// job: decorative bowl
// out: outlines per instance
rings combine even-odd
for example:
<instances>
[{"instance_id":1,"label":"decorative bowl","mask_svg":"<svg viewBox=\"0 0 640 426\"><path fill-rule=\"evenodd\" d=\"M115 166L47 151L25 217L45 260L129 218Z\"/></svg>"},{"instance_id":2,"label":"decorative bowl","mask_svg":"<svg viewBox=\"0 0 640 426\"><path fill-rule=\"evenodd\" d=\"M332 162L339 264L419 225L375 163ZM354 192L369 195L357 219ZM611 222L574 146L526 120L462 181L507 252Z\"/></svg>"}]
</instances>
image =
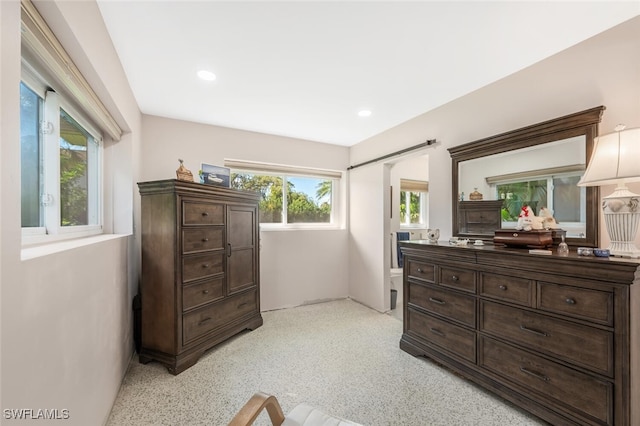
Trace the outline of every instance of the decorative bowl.
<instances>
[{"instance_id":1,"label":"decorative bowl","mask_svg":"<svg viewBox=\"0 0 640 426\"><path fill-rule=\"evenodd\" d=\"M577 250L577 254L580 256L589 256L593 255L593 249L589 247L578 247Z\"/></svg>"},{"instance_id":2,"label":"decorative bowl","mask_svg":"<svg viewBox=\"0 0 640 426\"><path fill-rule=\"evenodd\" d=\"M593 251L594 256L599 257L608 257L610 256L610 252L608 249L594 248Z\"/></svg>"}]
</instances>

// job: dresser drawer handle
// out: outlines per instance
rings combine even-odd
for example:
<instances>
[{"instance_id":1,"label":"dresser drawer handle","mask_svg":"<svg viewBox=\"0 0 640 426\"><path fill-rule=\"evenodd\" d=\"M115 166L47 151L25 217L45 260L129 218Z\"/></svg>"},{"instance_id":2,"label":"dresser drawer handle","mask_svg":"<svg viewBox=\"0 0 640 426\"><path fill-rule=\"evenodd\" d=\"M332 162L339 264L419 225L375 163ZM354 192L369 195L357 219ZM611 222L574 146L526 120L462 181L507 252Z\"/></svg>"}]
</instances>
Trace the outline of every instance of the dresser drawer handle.
<instances>
[{"instance_id":1,"label":"dresser drawer handle","mask_svg":"<svg viewBox=\"0 0 640 426\"><path fill-rule=\"evenodd\" d=\"M443 333L437 329L434 328L430 328L430 330L432 333L437 335L440 336L444 337L445 336L444 333Z\"/></svg>"},{"instance_id":2,"label":"dresser drawer handle","mask_svg":"<svg viewBox=\"0 0 640 426\"><path fill-rule=\"evenodd\" d=\"M202 293L206 295L207 294L209 294L209 290L203 290Z\"/></svg>"},{"instance_id":3,"label":"dresser drawer handle","mask_svg":"<svg viewBox=\"0 0 640 426\"><path fill-rule=\"evenodd\" d=\"M202 319L198 324L198 325L202 325L206 323L212 319L211 317L209 317Z\"/></svg>"},{"instance_id":4,"label":"dresser drawer handle","mask_svg":"<svg viewBox=\"0 0 640 426\"><path fill-rule=\"evenodd\" d=\"M206 212L202 212L202 216L205 217L206 217L210 214L209 213L205 211Z\"/></svg>"},{"instance_id":5,"label":"dresser drawer handle","mask_svg":"<svg viewBox=\"0 0 640 426\"><path fill-rule=\"evenodd\" d=\"M439 299L434 299L436 298L429 297L429 301L433 302L437 304L444 305L446 302Z\"/></svg>"},{"instance_id":6,"label":"dresser drawer handle","mask_svg":"<svg viewBox=\"0 0 640 426\"><path fill-rule=\"evenodd\" d=\"M200 241L204 242L208 242L209 240L209 239L205 237Z\"/></svg>"},{"instance_id":7,"label":"dresser drawer handle","mask_svg":"<svg viewBox=\"0 0 640 426\"><path fill-rule=\"evenodd\" d=\"M202 267L205 268L205 269L210 267L210 264L206 263L207 264L202 264Z\"/></svg>"},{"instance_id":8,"label":"dresser drawer handle","mask_svg":"<svg viewBox=\"0 0 640 426\"><path fill-rule=\"evenodd\" d=\"M247 302L242 302L244 303L240 303L237 307L238 309L248 304Z\"/></svg>"},{"instance_id":9,"label":"dresser drawer handle","mask_svg":"<svg viewBox=\"0 0 640 426\"><path fill-rule=\"evenodd\" d=\"M572 298L567 298L566 297L565 302L568 304L572 305L576 304L576 300Z\"/></svg>"},{"instance_id":10,"label":"dresser drawer handle","mask_svg":"<svg viewBox=\"0 0 640 426\"><path fill-rule=\"evenodd\" d=\"M417 272L420 273L424 272L423 271L421 268L417 268Z\"/></svg>"},{"instance_id":11,"label":"dresser drawer handle","mask_svg":"<svg viewBox=\"0 0 640 426\"><path fill-rule=\"evenodd\" d=\"M518 237L518 233L513 233L512 236L514 237Z\"/></svg>"},{"instance_id":12,"label":"dresser drawer handle","mask_svg":"<svg viewBox=\"0 0 640 426\"><path fill-rule=\"evenodd\" d=\"M452 281L458 281L459 279L459 277L455 275L452 276Z\"/></svg>"},{"instance_id":13,"label":"dresser drawer handle","mask_svg":"<svg viewBox=\"0 0 640 426\"><path fill-rule=\"evenodd\" d=\"M539 379L547 382L550 381L550 378L542 374L528 369L524 367L520 367L520 371L535 377Z\"/></svg>"},{"instance_id":14,"label":"dresser drawer handle","mask_svg":"<svg viewBox=\"0 0 640 426\"><path fill-rule=\"evenodd\" d=\"M507 286L503 285L499 285L499 287L498 288L503 291L506 291L507 290Z\"/></svg>"},{"instance_id":15,"label":"dresser drawer handle","mask_svg":"<svg viewBox=\"0 0 640 426\"><path fill-rule=\"evenodd\" d=\"M520 325L520 329L540 336L546 337L550 336L545 332L529 328L523 325Z\"/></svg>"}]
</instances>

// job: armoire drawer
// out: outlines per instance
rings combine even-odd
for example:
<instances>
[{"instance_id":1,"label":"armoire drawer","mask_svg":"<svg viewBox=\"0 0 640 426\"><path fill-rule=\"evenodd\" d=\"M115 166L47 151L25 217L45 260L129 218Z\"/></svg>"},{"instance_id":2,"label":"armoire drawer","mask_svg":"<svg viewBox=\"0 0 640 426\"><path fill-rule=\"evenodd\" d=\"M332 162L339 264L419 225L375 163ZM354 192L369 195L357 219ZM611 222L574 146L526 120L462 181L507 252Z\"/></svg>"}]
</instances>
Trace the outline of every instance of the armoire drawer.
<instances>
[{"instance_id":1,"label":"armoire drawer","mask_svg":"<svg viewBox=\"0 0 640 426\"><path fill-rule=\"evenodd\" d=\"M462 323L471 327L475 327L476 319L475 299L471 296L465 295L442 289L438 289L430 286L409 282L408 303L419 307L433 313L447 317L451 319Z\"/></svg>"},{"instance_id":2,"label":"armoire drawer","mask_svg":"<svg viewBox=\"0 0 640 426\"><path fill-rule=\"evenodd\" d=\"M613 294L609 292L543 282L539 282L539 287L538 308L548 311L588 320L608 325L613 325Z\"/></svg>"},{"instance_id":3,"label":"armoire drawer","mask_svg":"<svg viewBox=\"0 0 640 426\"><path fill-rule=\"evenodd\" d=\"M579 415L590 417L591 421L596 420L596 424L613 424L613 387L611 383L583 373L495 340L482 336L479 343L479 351L478 362L480 366L496 373L508 380L516 383L527 389L535 390L546 398L551 398L577 411Z\"/></svg>"},{"instance_id":4,"label":"armoire drawer","mask_svg":"<svg viewBox=\"0 0 640 426\"><path fill-rule=\"evenodd\" d=\"M440 347L444 350L457 355L471 362L475 363L476 353L475 332L466 329L438 319L430 315L425 314L410 308L407 311L407 331L419 337Z\"/></svg>"},{"instance_id":5,"label":"armoire drawer","mask_svg":"<svg viewBox=\"0 0 640 426\"><path fill-rule=\"evenodd\" d=\"M182 253L185 254L218 249L224 249L224 231L222 227L208 226L209 227L191 228L182 228Z\"/></svg>"},{"instance_id":6,"label":"armoire drawer","mask_svg":"<svg viewBox=\"0 0 640 426\"><path fill-rule=\"evenodd\" d=\"M225 208L223 204L209 203L188 200L184 200L182 204L182 221L183 225L224 225L224 214Z\"/></svg>"},{"instance_id":7,"label":"armoire drawer","mask_svg":"<svg viewBox=\"0 0 640 426\"><path fill-rule=\"evenodd\" d=\"M182 287L182 296L183 310L188 310L224 297L223 290L224 282L223 278L217 278L194 284Z\"/></svg>"},{"instance_id":8,"label":"armoire drawer","mask_svg":"<svg viewBox=\"0 0 640 426\"><path fill-rule=\"evenodd\" d=\"M188 313L183 316L183 344L187 344L192 341L215 329L225 325L242 316L257 310L256 291L250 291L215 302L201 309Z\"/></svg>"},{"instance_id":9,"label":"armoire drawer","mask_svg":"<svg viewBox=\"0 0 640 426\"><path fill-rule=\"evenodd\" d=\"M480 301L480 331L504 338L532 349L538 351L560 357L567 361L613 378L613 333L608 331L563 320L487 301Z\"/></svg>"},{"instance_id":10,"label":"armoire drawer","mask_svg":"<svg viewBox=\"0 0 640 426\"><path fill-rule=\"evenodd\" d=\"M475 293L476 289L476 275L475 271L453 267L444 266L439 268L439 284L449 287L461 290Z\"/></svg>"},{"instance_id":11,"label":"armoire drawer","mask_svg":"<svg viewBox=\"0 0 640 426\"><path fill-rule=\"evenodd\" d=\"M224 253L207 253L203 254L182 256L182 282L185 283L215 275L224 272Z\"/></svg>"},{"instance_id":12,"label":"armoire drawer","mask_svg":"<svg viewBox=\"0 0 640 426\"><path fill-rule=\"evenodd\" d=\"M486 272L481 272L479 280L479 291L480 295L498 299L527 306L534 306L534 293L535 287L533 281L529 279Z\"/></svg>"},{"instance_id":13,"label":"armoire drawer","mask_svg":"<svg viewBox=\"0 0 640 426\"><path fill-rule=\"evenodd\" d=\"M435 281L435 266L432 264L417 262L413 260L408 260L408 259L404 261L408 263L408 276L411 278L415 278L429 282L434 283Z\"/></svg>"}]
</instances>

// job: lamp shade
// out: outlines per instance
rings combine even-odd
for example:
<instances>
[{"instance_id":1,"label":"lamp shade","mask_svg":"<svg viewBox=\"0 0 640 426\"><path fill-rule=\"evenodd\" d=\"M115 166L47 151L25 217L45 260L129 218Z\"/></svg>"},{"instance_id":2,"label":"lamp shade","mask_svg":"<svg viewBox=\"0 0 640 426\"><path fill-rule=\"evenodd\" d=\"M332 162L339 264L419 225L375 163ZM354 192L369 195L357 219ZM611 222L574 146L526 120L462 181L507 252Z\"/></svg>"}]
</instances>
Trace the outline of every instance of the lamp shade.
<instances>
[{"instance_id":1,"label":"lamp shade","mask_svg":"<svg viewBox=\"0 0 640 426\"><path fill-rule=\"evenodd\" d=\"M584 175L578 183L578 186L598 186L618 183L622 181L627 182L640 181L640 128L633 128L614 132L595 138L594 150Z\"/></svg>"}]
</instances>

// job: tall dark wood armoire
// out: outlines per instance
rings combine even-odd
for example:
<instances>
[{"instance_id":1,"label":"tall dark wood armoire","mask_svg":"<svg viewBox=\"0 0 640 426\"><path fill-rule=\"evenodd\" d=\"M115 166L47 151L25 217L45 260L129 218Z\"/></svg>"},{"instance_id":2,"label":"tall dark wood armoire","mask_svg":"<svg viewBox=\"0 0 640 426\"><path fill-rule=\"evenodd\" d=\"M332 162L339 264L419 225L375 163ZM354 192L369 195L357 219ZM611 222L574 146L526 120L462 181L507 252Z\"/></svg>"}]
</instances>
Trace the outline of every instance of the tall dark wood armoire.
<instances>
[{"instance_id":1,"label":"tall dark wood armoire","mask_svg":"<svg viewBox=\"0 0 640 426\"><path fill-rule=\"evenodd\" d=\"M262 325L263 321L260 313L258 193L177 180L161 180L138 183L141 196L141 222L142 274L140 287L141 301L141 347L139 355L140 362L145 363L155 360L165 365L172 374L178 374L196 363L205 351L245 329L254 329Z\"/></svg>"}]
</instances>

